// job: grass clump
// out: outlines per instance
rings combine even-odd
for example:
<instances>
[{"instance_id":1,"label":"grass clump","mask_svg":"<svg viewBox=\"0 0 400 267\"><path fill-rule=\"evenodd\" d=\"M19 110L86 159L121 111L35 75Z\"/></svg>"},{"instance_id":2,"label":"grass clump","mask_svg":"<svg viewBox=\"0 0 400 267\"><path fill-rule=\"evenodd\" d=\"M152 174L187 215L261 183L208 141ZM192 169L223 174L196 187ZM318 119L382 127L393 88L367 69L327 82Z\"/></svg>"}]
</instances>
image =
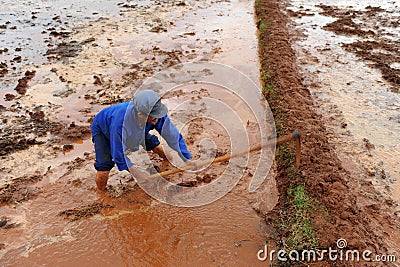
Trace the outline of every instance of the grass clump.
<instances>
[{"instance_id":1,"label":"grass clump","mask_svg":"<svg viewBox=\"0 0 400 267\"><path fill-rule=\"evenodd\" d=\"M264 34L266 30L267 26L266 25L262 20L259 27L259 29L262 35L263 34Z\"/></svg>"},{"instance_id":2,"label":"grass clump","mask_svg":"<svg viewBox=\"0 0 400 267\"><path fill-rule=\"evenodd\" d=\"M297 185L296 187L288 189L289 202L291 209L295 212L293 212L291 220L292 222L290 230L290 235L286 242L287 249L296 249L301 250L307 248L315 248L318 243L316 237L314 228L312 223L310 219L310 214L308 214L314 210L314 203L313 199L308 196L303 185Z\"/></svg>"}]
</instances>

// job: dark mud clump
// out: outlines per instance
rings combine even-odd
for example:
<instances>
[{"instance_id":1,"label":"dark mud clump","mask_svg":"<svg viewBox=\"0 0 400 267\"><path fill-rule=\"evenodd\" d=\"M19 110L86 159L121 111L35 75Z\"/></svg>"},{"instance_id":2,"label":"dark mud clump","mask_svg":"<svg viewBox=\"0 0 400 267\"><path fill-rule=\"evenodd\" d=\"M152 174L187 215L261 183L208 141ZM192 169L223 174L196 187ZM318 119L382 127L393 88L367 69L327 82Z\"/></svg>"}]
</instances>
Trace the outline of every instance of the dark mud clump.
<instances>
[{"instance_id":1,"label":"dark mud clump","mask_svg":"<svg viewBox=\"0 0 400 267\"><path fill-rule=\"evenodd\" d=\"M10 219L4 216L0 218L0 228L7 229L15 228L16 227L20 225L21 224L15 223L10 222ZM4 247L2 249L1 243L0 245L0 250L3 249Z\"/></svg>"},{"instance_id":2,"label":"dark mud clump","mask_svg":"<svg viewBox=\"0 0 400 267\"><path fill-rule=\"evenodd\" d=\"M6 63L4 62L0 62L0 77L4 77L4 75L8 73L8 67Z\"/></svg>"},{"instance_id":3,"label":"dark mud clump","mask_svg":"<svg viewBox=\"0 0 400 267\"><path fill-rule=\"evenodd\" d=\"M256 10L257 19L268 25L260 33L260 60L263 73L270 73L269 77L264 80L264 86L271 85L276 91L267 94L267 99L275 118L278 135L282 135L290 133L298 128L302 135L301 167L297 172L293 169L295 148L289 145L278 148L277 157L277 184L280 195L279 202L272 212L265 215L267 222L287 223L281 215L288 213L288 209L291 199L287 188L303 187L305 192L324 209L315 210L309 215L315 232L314 240L319 240L319 247L336 247L336 241L340 238L346 239L349 248L362 250L367 248L375 253L384 253L393 248L387 238L387 232L392 233L393 240L397 240L399 231L398 219L394 214L393 202L387 201L387 197L378 192L371 183L364 182L362 177L352 176L344 170L335 152L335 148L330 144L324 118L316 112L310 91L305 87L296 62L296 54L291 45L292 40L287 28L288 19L280 9L284 1L276 0L269 1L263 0L258 2ZM277 226L278 234L277 244L283 248L288 245L286 241L293 235ZM330 266L333 262L319 262L318 266ZM304 248L311 247L310 243L301 242ZM292 218L297 215L293 213L288 215ZM309 238L313 238L310 233Z\"/></svg>"},{"instance_id":4,"label":"dark mud clump","mask_svg":"<svg viewBox=\"0 0 400 267\"><path fill-rule=\"evenodd\" d=\"M76 41L72 41L68 43L64 42L63 42L57 45L57 47L48 50L45 54L49 60L63 60L65 61L69 59L69 58L73 58L77 56L82 50L82 45Z\"/></svg>"},{"instance_id":5,"label":"dark mud clump","mask_svg":"<svg viewBox=\"0 0 400 267\"><path fill-rule=\"evenodd\" d=\"M45 117L45 115L43 111L40 110L38 111L29 112L29 114L32 120L37 121L43 121Z\"/></svg>"},{"instance_id":6,"label":"dark mud clump","mask_svg":"<svg viewBox=\"0 0 400 267\"><path fill-rule=\"evenodd\" d=\"M63 152L68 152L73 150L74 149L74 145L70 144L64 144L62 148Z\"/></svg>"},{"instance_id":7,"label":"dark mud clump","mask_svg":"<svg viewBox=\"0 0 400 267\"><path fill-rule=\"evenodd\" d=\"M109 204L96 203L92 203L92 204L85 205L77 207L72 209L68 209L63 211L57 215L62 216L72 222L72 221L76 221L80 219L85 218L91 217L97 214L99 214L104 210L113 208L113 206Z\"/></svg>"},{"instance_id":8,"label":"dark mud clump","mask_svg":"<svg viewBox=\"0 0 400 267\"><path fill-rule=\"evenodd\" d=\"M4 156L8 154L16 151L28 149L30 146L35 145L43 144L43 141L38 141L36 137L42 137L46 136L48 132L59 132L63 127L62 123L56 122L52 122L46 119L44 112L39 109L41 108L35 108L32 110L27 112L27 116L21 116L12 120L12 123L8 123L0 132L0 156Z\"/></svg>"},{"instance_id":9,"label":"dark mud clump","mask_svg":"<svg viewBox=\"0 0 400 267\"><path fill-rule=\"evenodd\" d=\"M73 122L68 125L63 124L59 122L54 122L47 119L45 114L38 106L30 111L26 111L26 115L21 116L13 119L11 123L6 124L3 129L0 130L0 156L4 156L8 154L16 151L28 149L30 146L43 144L46 141L38 139L38 137L46 137L49 132L52 136L51 141L61 144L68 144L72 142L82 141L90 137L91 133L90 126L84 125L77 125Z\"/></svg>"},{"instance_id":10,"label":"dark mud clump","mask_svg":"<svg viewBox=\"0 0 400 267\"><path fill-rule=\"evenodd\" d=\"M82 125L77 125L73 122L66 127L58 128L51 132L53 134L61 138L60 143L72 141L72 142L84 140L88 138L91 134L91 131L90 126Z\"/></svg>"},{"instance_id":11,"label":"dark mud clump","mask_svg":"<svg viewBox=\"0 0 400 267\"><path fill-rule=\"evenodd\" d=\"M16 96L12 94L6 93L4 98L6 101L10 101L16 98Z\"/></svg>"},{"instance_id":12,"label":"dark mud clump","mask_svg":"<svg viewBox=\"0 0 400 267\"><path fill-rule=\"evenodd\" d=\"M199 184L198 181L183 181L185 182L181 182L177 184L178 186L189 187L195 187Z\"/></svg>"},{"instance_id":13,"label":"dark mud clump","mask_svg":"<svg viewBox=\"0 0 400 267\"><path fill-rule=\"evenodd\" d=\"M209 174L207 173L203 175L197 175L195 181L184 181L177 184L177 185L187 187L194 187L199 186L202 184L207 184L214 180L218 177L216 174Z\"/></svg>"},{"instance_id":14,"label":"dark mud clump","mask_svg":"<svg viewBox=\"0 0 400 267\"><path fill-rule=\"evenodd\" d=\"M71 32L63 31L56 31L54 30L50 32L49 35L56 38L66 38L70 36L71 34Z\"/></svg>"},{"instance_id":15,"label":"dark mud clump","mask_svg":"<svg viewBox=\"0 0 400 267\"><path fill-rule=\"evenodd\" d=\"M366 36L372 36L376 33L371 30L362 30L362 29L360 25L355 23L352 19L347 17L348 18L341 18L331 23L330 23L323 27L323 29L334 32L337 34L349 35Z\"/></svg>"},{"instance_id":16,"label":"dark mud clump","mask_svg":"<svg viewBox=\"0 0 400 267\"><path fill-rule=\"evenodd\" d=\"M289 16L297 18L300 18L304 16L312 16L316 15L312 13L308 13L303 11L295 11L289 10L287 11Z\"/></svg>"},{"instance_id":17,"label":"dark mud clump","mask_svg":"<svg viewBox=\"0 0 400 267\"><path fill-rule=\"evenodd\" d=\"M26 139L25 135L19 135L9 138L0 140L0 156L3 156L16 151L28 149L30 146L34 145L43 144L43 142L39 141L38 141L34 138Z\"/></svg>"},{"instance_id":18,"label":"dark mud clump","mask_svg":"<svg viewBox=\"0 0 400 267\"><path fill-rule=\"evenodd\" d=\"M70 58L73 58L77 56L82 50L84 45L94 42L96 40L93 38L89 38L81 42L79 42L74 40L69 42L64 42L64 41L60 43L54 48L48 49L46 53L45 54L49 60L59 60L66 61ZM59 33L57 33L61 36L62 38L63 34Z\"/></svg>"},{"instance_id":19,"label":"dark mud clump","mask_svg":"<svg viewBox=\"0 0 400 267\"><path fill-rule=\"evenodd\" d=\"M28 200L34 196L36 196L38 192L38 189L31 185L43 179L41 175L36 175L32 176L25 176L14 179L10 182L0 188L0 204L11 204L20 202Z\"/></svg>"},{"instance_id":20,"label":"dark mud clump","mask_svg":"<svg viewBox=\"0 0 400 267\"><path fill-rule=\"evenodd\" d=\"M27 71L25 72L25 76L23 77L18 80L18 83L15 89L19 94L24 95L26 92L28 87L28 83L31 81L34 76L36 72L36 71L32 70L34 71Z\"/></svg>"}]
</instances>

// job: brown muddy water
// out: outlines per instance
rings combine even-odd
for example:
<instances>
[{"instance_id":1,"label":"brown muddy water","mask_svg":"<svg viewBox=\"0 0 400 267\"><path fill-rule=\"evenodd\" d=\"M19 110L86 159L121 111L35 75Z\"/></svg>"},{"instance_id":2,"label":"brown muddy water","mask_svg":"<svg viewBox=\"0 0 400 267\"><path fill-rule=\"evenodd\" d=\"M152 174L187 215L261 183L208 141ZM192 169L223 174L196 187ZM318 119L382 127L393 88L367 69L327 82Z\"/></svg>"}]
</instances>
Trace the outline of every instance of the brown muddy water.
<instances>
[{"instance_id":1,"label":"brown muddy water","mask_svg":"<svg viewBox=\"0 0 400 267\"><path fill-rule=\"evenodd\" d=\"M247 165L239 166L244 176L232 191L216 202L195 208L179 208L161 203L147 195L132 181L127 173L112 171L107 194L101 195L95 191L93 163L94 153L88 130L91 119L97 111L108 105L130 99L133 90L154 73L175 64L192 61L217 61L237 68L258 84L259 76L256 33L252 1L190 1L130 2L114 1L73 3L66 1L61 2L31 1L23 6L2 1L0 44L2 62L6 63L8 71L3 74L1 92L2 142L1 191L4 195L0 209L0 218L5 217L6 223L0 230L0 261L2 266L35 266L40 265L81 266L205 266L264 266L268 263L258 261L257 252L264 247L268 227L257 212L271 210L277 201L277 193L272 173L256 193L249 194L248 187L257 162L256 155L252 155ZM190 135L189 148L196 156L200 156L202 140L213 140L218 155L230 152L228 133L219 125L205 119L194 121L191 127L182 129L185 135ZM175 175L169 179L179 182L207 183L226 168L225 164L221 163L196 174ZM14 89L27 70L36 72L28 82L25 94L17 93ZM251 145L257 143L257 128L249 115L247 126L253 134ZM153 156L154 163L161 171L170 168ZM166 99L167 105L174 106L174 98ZM245 107L238 105L237 112L247 111ZM196 88L194 96L206 92ZM22 60L15 60L15 56L21 56Z\"/></svg>"},{"instance_id":2,"label":"brown muddy water","mask_svg":"<svg viewBox=\"0 0 400 267\"><path fill-rule=\"evenodd\" d=\"M400 202L400 169L398 164L400 156L400 114L399 73L398 64L399 38L398 23L400 12L398 1L384 1L380 2L364 0L350 2L346 1L287 1L287 11L291 16L296 29L301 32L295 44L300 65L306 78L306 82L313 95L320 112L328 118L333 141L344 164L351 173L364 176L366 181L372 182L380 191ZM362 44L369 44L368 48Z\"/></svg>"}]
</instances>

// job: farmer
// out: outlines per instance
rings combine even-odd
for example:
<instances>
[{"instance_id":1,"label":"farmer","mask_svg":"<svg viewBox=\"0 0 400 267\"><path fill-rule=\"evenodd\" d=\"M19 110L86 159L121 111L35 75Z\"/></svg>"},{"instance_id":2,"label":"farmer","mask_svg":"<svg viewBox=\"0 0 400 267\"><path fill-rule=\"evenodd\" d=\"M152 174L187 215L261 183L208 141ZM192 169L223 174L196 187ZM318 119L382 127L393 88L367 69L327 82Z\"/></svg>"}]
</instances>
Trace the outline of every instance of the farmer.
<instances>
[{"instance_id":1,"label":"farmer","mask_svg":"<svg viewBox=\"0 0 400 267\"><path fill-rule=\"evenodd\" d=\"M97 171L96 178L96 182L97 188L101 191L105 191L110 171L116 163L119 171L127 170L136 178L145 178L146 174L138 169L125 155L125 150L138 151L141 144L146 151L153 151L165 160L172 160L172 156L163 149L157 137L148 132L154 129L165 139L167 143L173 150L177 151L182 160L192 166L193 161L187 161L193 157L188 150L185 142L182 136L170 120L167 114L168 109L161 101L160 96L155 92L151 90L142 90L135 94L132 101L118 104L108 107L99 112L94 118L91 127L96 157L96 162L94 166Z\"/></svg>"}]
</instances>

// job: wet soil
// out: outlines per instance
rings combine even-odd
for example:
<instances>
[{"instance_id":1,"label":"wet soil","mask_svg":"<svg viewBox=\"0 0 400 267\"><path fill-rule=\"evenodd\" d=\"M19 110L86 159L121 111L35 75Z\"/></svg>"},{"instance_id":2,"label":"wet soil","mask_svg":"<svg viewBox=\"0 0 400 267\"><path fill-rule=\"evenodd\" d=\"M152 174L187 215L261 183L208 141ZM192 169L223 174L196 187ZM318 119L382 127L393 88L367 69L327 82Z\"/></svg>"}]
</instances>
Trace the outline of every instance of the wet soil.
<instances>
[{"instance_id":1,"label":"wet soil","mask_svg":"<svg viewBox=\"0 0 400 267\"><path fill-rule=\"evenodd\" d=\"M47 119L45 114L39 106L25 112L20 112L20 117L3 119L3 127L0 132L1 139L0 144L0 155L4 156L15 151L28 149L30 146L42 144L50 140L55 144L65 144L69 142L74 142L86 139L91 135L90 126L75 125L74 121L67 125L58 122L54 122ZM48 133L52 134L51 138L47 137ZM22 108L16 107L17 110Z\"/></svg>"},{"instance_id":2,"label":"wet soil","mask_svg":"<svg viewBox=\"0 0 400 267\"><path fill-rule=\"evenodd\" d=\"M362 60L352 52L347 51L347 46L366 44L371 41L360 36L336 34L326 30L324 27L336 19L331 17L321 9L320 2L311 2L306 5L300 1L293 1L285 10L302 10L307 9L314 14L314 19L293 17L291 21L292 27L297 30L294 45L297 55L298 61L305 84L310 90L320 113L329 119L327 126L331 136L329 140L335 144L339 156L344 163L351 161L356 162L358 172L367 173L366 180L398 201L400 196L398 182L400 174L397 164L393 159L399 157L398 146L400 129L397 121L400 97L391 84L384 80L382 72L378 69L371 67L371 61ZM395 36L396 32L392 24L384 22L395 20L399 16L398 11L391 2L382 4L379 16L372 16L370 21L360 23L364 29L373 24L379 35L375 36L372 44L377 46L373 53L378 53L382 51L393 51L389 46L384 46L384 50L379 49L387 39L396 40ZM360 1L350 7L345 3L336 3L332 10L358 10L363 13L370 9L371 1ZM365 145L365 139L374 146L370 148ZM395 53L385 53L385 57L392 57ZM395 63L391 63L392 68L397 68Z\"/></svg>"},{"instance_id":3,"label":"wet soil","mask_svg":"<svg viewBox=\"0 0 400 267\"><path fill-rule=\"evenodd\" d=\"M344 45L344 48L348 51L352 52L364 60L374 63L370 64L375 68L379 69L382 73L382 77L392 85L392 91L399 93L400 91L400 69L391 67L392 64L400 61L400 56L397 54L400 49L400 44L392 44L385 41L362 41L364 42L359 41L353 43Z\"/></svg>"},{"instance_id":4,"label":"wet soil","mask_svg":"<svg viewBox=\"0 0 400 267\"><path fill-rule=\"evenodd\" d=\"M350 7L342 8L320 4L316 6L324 10L319 14L336 18L337 20L326 25L323 28L340 35L353 35L361 38L365 40L344 44L344 48L348 51L355 53L359 57L364 60L371 62L371 66L380 70L384 79L392 86L392 91L399 92L400 88L400 69L392 66L393 64L398 63L400 58L398 54L400 47L400 43L394 34L386 32L386 27L398 27L398 16L395 15L391 18L384 15L392 13L379 6L368 6L363 10L355 10Z\"/></svg>"},{"instance_id":5,"label":"wet soil","mask_svg":"<svg viewBox=\"0 0 400 267\"><path fill-rule=\"evenodd\" d=\"M91 203L93 204L89 204L71 209L68 209L61 212L57 215L65 217L67 219L72 222L80 219L90 217L100 213L104 209L108 209L113 208L113 206L108 204L109 205L105 205L101 203Z\"/></svg>"},{"instance_id":6,"label":"wet soil","mask_svg":"<svg viewBox=\"0 0 400 267\"><path fill-rule=\"evenodd\" d=\"M6 23L1 38L16 33L23 41L27 34L17 30L27 28L36 31L32 34L36 38L30 46L21 41L21 45L6 40L1 47L1 72L5 86L1 93L1 144L2 161L0 187L1 202L0 211L6 218L1 223L19 225L13 229L1 229L0 256L2 263L9 265L51 265L55 262L65 266L100 264L122 266L178 266L183 264L200 265L241 265L264 266L255 255L263 246L267 226L259 216L261 211L270 210L276 201L275 181L272 177L255 193L248 196L248 186L255 166L237 166L239 172L244 174L244 178L234 190L218 202L197 209L179 208L162 204L149 196L137 186L129 174L112 169L106 194L98 194L95 189L93 164L95 159L90 134L90 122L97 112L108 105L130 100L134 90L153 74L177 63L212 60L219 56L224 62L249 74L258 83L257 44L250 2L164 1L118 4L111 1L95 1L93 10L85 6L79 10L80 2L69 7L69 1L53 2L62 6L59 12L39 5L36 11L28 11L29 19L19 22L10 18L10 24L18 26L15 32ZM189 148L197 158L207 152L210 156L230 153L226 134L215 137L221 129L206 120L194 122L183 130L185 137L190 132ZM226 167L226 163L220 163L195 175L191 173L173 175L167 178L175 183L193 187L211 183ZM167 105L179 101L178 95L199 101L209 93L197 86L193 92L171 95L166 100ZM204 136L211 137L224 148L209 151L199 143ZM171 168L154 155L150 154L154 168L161 171ZM24 79L21 85L25 94L15 94L18 79ZM114 15L104 15L111 5ZM28 70L35 73L32 77L24 74ZM240 56L230 51L243 50ZM22 17L27 15L23 11L17 14ZM37 21L36 27L32 26L32 19ZM59 257L66 254L74 256Z\"/></svg>"},{"instance_id":7,"label":"wet soil","mask_svg":"<svg viewBox=\"0 0 400 267\"><path fill-rule=\"evenodd\" d=\"M283 1L260 1L256 10L257 18L268 25L260 36L260 51L262 71L270 73L265 79L265 84L272 84L276 89L277 94L267 93L267 98L275 117L278 127L282 127L282 133L288 133L298 128L302 134L302 156L300 172L300 181L293 181L289 179L289 170L284 161L278 162L278 176L277 181L280 194L279 205L274 209L275 213L267 214L267 220L272 221L287 208L286 204L287 190L288 186L294 182L306 185L307 192L327 209L326 211L316 210L312 217L317 234L319 246L323 248L336 247L336 242L340 237L347 240L349 249L369 249L377 253L390 253L399 254L398 245L400 241L399 218L395 214L398 205L383 191L377 190L370 181L365 181L365 173L354 173L355 164L350 162L343 162L338 158L335 144L330 141L332 134L327 128L331 120L325 119L317 110L314 101L301 70L297 64L296 52L291 45L302 33L293 33L286 28L290 23L290 19L284 11L287 4ZM365 31L355 27L348 19L343 19L327 27L337 29L341 33L370 34L369 29ZM279 238L282 246L288 237L288 233L281 232ZM314 266L333 266L331 261L310 264ZM335 266L349 266L353 263L342 263L334 262ZM328 7L322 6L326 12L335 12ZM393 51L393 44L388 44L389 50Z\"/></svg>"},{"instance_id":8,"label":"wet soil","mask_svg":"<svg viewBox=\"0 0 400 267\"><path fill-rule=\"evenodd\" d=\"M11 222L9 218L5 217L1 217L0 220L0 228L7 229L15 228L15 227L19 226L19 224ZM0 245L0 250L5 248L5 245L3 244Z\"/></svg>"},{"instance_id":9,"label":"wet soil","mask_svg":"<svg viewBox=\"0 0 400 267\"><path fill-rule=\"evenodd\" d=\"M18 83L15 89L19 94L23 95L25 94L28 87L28 82L34 77L35 73L35 71L26 71L24 77L18 80Z\"/></svg>"},{"instance_id":10,"label":"wet soil","mask_svg":"<svg viewBox=\"0 0 400 267\"><path fill-rule=\"evenodd\" d=\"M15 179L10 183L0 187L0 204L4 204L6 203L11 204L15 204L24 201L28 200L33 197L39 193L39 189L32 184L34 184L42 179L42 176L38 175L28 177L26 176Z\"/></svg>"}]
</instances>

